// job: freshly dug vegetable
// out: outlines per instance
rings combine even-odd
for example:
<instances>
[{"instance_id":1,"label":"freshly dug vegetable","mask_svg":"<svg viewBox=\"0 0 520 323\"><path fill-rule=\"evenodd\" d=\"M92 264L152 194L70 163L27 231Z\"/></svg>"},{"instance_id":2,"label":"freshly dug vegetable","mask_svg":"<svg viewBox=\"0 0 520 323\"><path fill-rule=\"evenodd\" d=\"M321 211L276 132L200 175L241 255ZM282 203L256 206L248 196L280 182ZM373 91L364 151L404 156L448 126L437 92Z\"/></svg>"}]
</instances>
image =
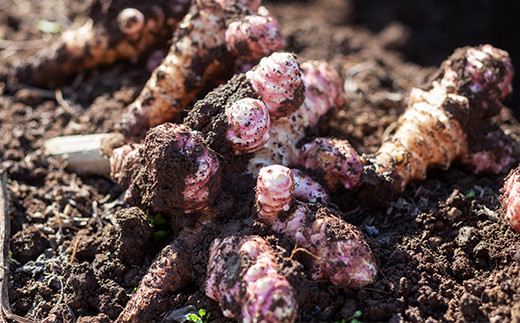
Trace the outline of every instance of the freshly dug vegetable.
<instances>
[{"instance_id":1,"label":"freshly dug vegetable","mask_svg":"<svg viewBox=\"0 0 520 323\"><path fill-rule=\"evenodd\" d=\"M431 167L446 169L457 160L469 166L476 172L491 172L498 173L506 169L512 160L512 141L499 129L491 123L490 118L500 112L502 102L512 91L511 83L513 75L513 70L509 56L506 52L488 45L482 45L477 47L465 47L457 50L444 62L434 78L430 88L426 90L414 89L411 93L408 107L398 121L397 129L390 139L384 142L376 154L370 160L375 173L386 181L391 181L396 191L401 192L412 179L426 179L427 169Z\"/></svg>"},{"instance_id":2,"label":"freshly dug vegetable","mask_svg":"<svg viewBox=\"0 0 520 323\"><path fill-rule=\"evenodd\" d=\"M121 121L120 131L128 137L142 137L148 128L171 120L192 103L196 96L209 80L226 77L230 70L236 57L227 49L226 38L226 31L231 22L244 21L245 17L255 13L258 8L258 3L252 3L235 0L220 1L210 0L196 0L185 17L179 24L179 28L174 34L171 47L162 64L156 68L139 96L128 108ZM271 28L277 29L273 31L280 38L278 23L273 23L273 19L263 21L264 25L246 23L252 35L265 32ZM260 39L250 38L245 46L259 47L263 49L260 54L270 53L281 48L276 41L259 43ZM232 38L234 29L228 32L228 38Z\"/></svg>"},{"instance_id":3,"label":"freshly dug vegetable","mask_svg":"<svg viewBox=\"0 0 520 323\"><path fill-rule=\"evenodd\" d=\"M320 169L324 173L323 177L329 189L333 191L342 186L348 189L355 187L359 182L362 172L363 165L360 157L350 144L345 140L326 138L315 138L314 140L304 145L300 150L298 155L298 159L295 163L311 170Z\"/></svg>"},{"instance_id":4,"label":"freshly dug vegetable","mask_svg":"<svg viewBox=\"0 0 520 323\"><path fill-rule=\"evenodd\" d=\"M237 101L225 109L225 113L227 117L228 128L226 132L226 138L230 143L233 150L237 153L249 153L258 149L264 145L269 138L270 122L269 112L266 106L261 100L249 98L245 98Z\"/></svg>"},{"instance_id":5,"label":"freshly dug vegetable","mask_svg":"<svg viewBox=\"0 0 520 323\"><path fill-rule=\"evenodd\" d=\"M500 199L502 207L505 212L505 219L509 224L515 231L520 232L520 167L518 167L511 171L504 181L503 189L502 187Z\"/></svg>"},{"instance_id":6,"label":"freshly dug vegetable","mask_svg":"<svg viewBox=\"0 0 520 323\"><path fill-rule=\"evenodd\" d=\"M219 157L206 144L199 133L182 124L165 123L151 129L147 134L143 145L131 144L115 149L111 159L112 175L123 188L128 188L125 199L130 204L141 206L154 212L170 213L174 210L181 210L185 213L207 210L215 200L220 186L221 171Z\"/></svg>"},{"instance_id":7,"label":"freshly dug vegetable","mask_svg":"<svg viewBox=\"0 0 520 323\"><path fill-rule=\"evenodd\" d=\"M54 86L69 76L100 65L110 64L119 59L136 59L149 48L158 43L166 43L179 22L187 12L190 4L189 0L162 0L156 1L152 4L141 2L97 0L93 5L87 21L83 23L74 25L63 33L59 39L48 48L44 49L28 59L16 68L16 76L20 82L41 87Z\"/></svg>"},{"instance_id":8,"label":"freshly dug vegetable","mask_svg":"<svg viewBox=\"0 0 520 323\"><path fill-rule=\"evenodd\" d=\"M220 303L224 316L237 319L241 322L295 322L297 315L297 305L293 288L284 276L280 274L277 268L273 251L264 239L258 236L230 236L223 239L215 239L210 248L210 253L207 271L207 277L205 289L207 296Z\"/></svg>"},{"instance_id":9,"label":"freshly dug vegetable","mask_svg":"<svg viewBox=\"0 0 520 323\"><path fill-rule=\"evenodd\" d=\"M259 221L266 223L272 230L293 241L297 248L308 254L306 258L313 280L328 281L340 287L358 288L373 282L377 273L377 269L373 255L359 230L333 214L332 210L323 205L303 202L296 200L290 201L287 197L294 188L291 171L287 167L279 165L272 165L261 169L258 177L256 191L256 211ZM279 192L288 193L278 198ZM292 207L287 211L287 205L292 202Z\"/></svg>"},{"instance_id":10,"label":"freshly dug vegetable","mask_svg":"<svg viewBox=\"0 0 520 323\"><path fill-rule=\"evenodd\" d=\"M204 239L208 233L213 227L213 220L211 215L207 214L200 218L194 227L186 227L179 234L177 238L164 248L154 261L150 267L147 274L142 279L137 289L128 302L116 321L117 323L138 322L149 322L153 320L155 315L154 311L159 302L169 294L179 290L193 281L193 270L192 265L193 251Z\"/></svg>"}]
</instances>

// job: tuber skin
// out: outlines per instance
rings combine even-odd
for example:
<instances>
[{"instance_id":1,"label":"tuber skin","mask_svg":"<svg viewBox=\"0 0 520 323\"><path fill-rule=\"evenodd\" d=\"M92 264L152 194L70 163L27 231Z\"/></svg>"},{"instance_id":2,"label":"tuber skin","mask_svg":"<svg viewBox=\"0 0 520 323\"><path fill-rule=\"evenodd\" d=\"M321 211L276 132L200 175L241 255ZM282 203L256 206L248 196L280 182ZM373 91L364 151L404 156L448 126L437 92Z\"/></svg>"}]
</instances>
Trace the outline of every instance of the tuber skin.
<instances>
[{"instance_id":1,"label":"tuber skin","mask_svg":"<svg viewBox=\"0 0 520 323\"><path fill-rule=\"evenodd\" d=\"M237 101L225 109L225 113L227 117L228 128L226 132L226 138L230 143L232 148L237 154L244 153L249 153L259 149L268 141L270 128L270 117L269 112L265 104L261 100L249 98L245 98Z\"/></svg>"},{"instance_id":2,"label":"tuber skin","mask_svg":"<svg viewBox=\"0 0 520 323\"><path fill-rule=\"evenodd\" d=\"M304 250L311 255L307 263L311 272L312 279L319 281L328 281L340 287L357 288L373 283L377 273L377 268L371 250L358 229L334 215L330 209L323 205L294 200L290 201L285 195L281 196L278 203L278 192L292 192L292 173L287 167L280 165L272 165L261 169L257 180L255 208L258 220L266 224L274 231L293 241L298 249ZM290 210L286 212L288 202L292 204ZM276 213L276 205L280 206Z\"/></svg>"},{"instance_id":3,"label":"tuber skin","mask_svg":"<svg viewBox=\"0 0 520 323\"><path fill-rule=\"evenodd\" d=\"M501 190L500 201L503 209L505 213L505 219L508 223L515 231L520 232L520 167L516 167L518 168L513 169L505 179L504 184Z\"/></svg>"},{"instance_id":4,"label":"tuber skin","mask_svg":"<svg viewBox=\"0 0 520 323\"><path fill-rule=\"evenodd\" d=\"M444 62L427 90L413 89L410 95L409 105L397 123L397 128L391 138L383 143L374 156L369 156L366 171L367 177L363 180L368 183L392 183L387 187L396 192L402 192L411 180L426 178L427 169L431 167L446 169L456 160L468 166L476 173L487 172L499 173L506 169L512 161L512 144L510 139L488 119L499 113L504 99L511 93L513 72L509 56L506 52L488 45L482 45L477 47L466 47L458 49ZM373 180L373 173L383 181Z\"/></svg>"},{"instance_id":5,"label":"tuber skin","mask_svg":"<svg viewBox=\"0 0 520 323\"><path fill-rule=\"evenodd\" d=\"M194 250L203 242L208 233L214 230L213 215L209 213L203 215L193 227L186 227L179 233L178 237L165 247L156 258L148 270L147 274L143 277L137 289L115 322L121 323L138 322L151 322L156 314L154 311L158 303L169 294L179 290L191 283L194 279L193 274L194 273L192 261Z\"/></svg>"},{"instance_id":6,"label":"tuber skin","mask_svg":"<svg viewBox=\"0 0 520 323\"><path fill-rule=\"evenodd\" d=\"M337 190L341 185L348 190L357 186L361 177L363 167L361 158L349 143L345 140L326 138L316 138L302 147L299 152L296 164L311 170L320 169L324 174L323 176L328 188L333 191Z\"/></svg>"},{"instance_id":7,"label":"tuber skin","mask_svg":"<svg viewBox=\"0 0 520 323\"><path fill-rule=\"evenodd\" d=\"M55 87L64 81L67 77L84 71L100 65L107 65L122 59L137 59L148 49L157 44L166 43L179 22L188 10L190 4L189 0L156 1L152 4L120 0L116 1L96 0L89 14L89 19L81 25L76 24L64 32L56 42L32 56L16 68L16 78L23 83L40 87Z\"/></svg>"},{"instance_id":8,"label":"tuber skin","mask_svg":"<svg viewBox=\"0 0 520 323\"><path fill-rule=\"evenodd\" d=\"M129 106L120 123L119 129L127 138L141 138L148 128L170 121L192 103L198 94L210 80L225 78L231 69L236 57L227 49L226 32L231 21L243 21L245 16L252 14L258 8L256 3L233 0L222 1L208 0L196 0L180 24L173 36L172 45L162 64L156 68L137 99ZM278 24L270 20L261 24L249 25L251 34L255 35L259 32L271 32L280 37ZM269 53L279 49L278 42L259 44L259 39L250 38L247 46L262 47L262 54ZM227 33L232 37L233 31ZM268 31L273 28L277 30Z\"/></svg>"},{"instance_id":9,"label":"tuber skin","mask_svg":"<svg viewBox=\"0 0 520 323\"><path fill-rule=\"evenodd\" d=\"M250 63L254 63L259 59L270 55L271 53L280 51L285 48L285 40L280 34L280 29L276 18L269 13L265 7L260 7L258 13L246 16L242 19L237 21L232 21L229 25L225 33L225 38L227 49L234 55L242 60L242 64Z\"/></svg>"},{"instance_id":10,"label":"tuber skin","mask_svg":"<svg viewBox=\"0 0 520 323\"><path fill-rule=\"evenodd\" d=\"M205 289L207 296L220 303L224 316L237 319L242 322L295 322L298 313L294 290L286 278L279 273L273 251L264 239L258 236L230 236L223 239L215 239L210 248L210 253L207 271L207 277Z\"/></svg>"},{"instance_id":11,"label":"tuber skin","mask_svg":"<svg viewBox=\"0 0 520 323\"><path fill-rule=\"evenodd\" d=\"M329 195L323 186L314 180L314 179L298 169L291 169L292 175L294 182L294 198L295 198L301 201L305 201L313 203L319 202L327 205L330 201Z\"/></svg>"}]
</instances>

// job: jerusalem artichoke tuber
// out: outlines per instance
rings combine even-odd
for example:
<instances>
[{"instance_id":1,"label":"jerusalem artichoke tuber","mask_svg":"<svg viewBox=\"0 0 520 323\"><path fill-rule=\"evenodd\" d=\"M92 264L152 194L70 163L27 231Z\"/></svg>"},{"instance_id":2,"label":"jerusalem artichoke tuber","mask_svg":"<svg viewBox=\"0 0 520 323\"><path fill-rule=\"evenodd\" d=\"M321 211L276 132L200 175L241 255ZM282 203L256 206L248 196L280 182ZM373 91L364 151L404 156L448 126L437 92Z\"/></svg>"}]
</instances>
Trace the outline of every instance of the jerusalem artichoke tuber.
<instances>
[{"instance_id":1,"label":"jerusalem artichoke tuber","mask_svg":"<svg viewBox=\"0 0 520 323\"><path fill-rule=\"evenodd\" d=\"M273 165L261 169L258 177L256 191L256 211L258 219L270 226L272 230L295 242L297 247L306 250L311 256L308 261L313 279L329 281L338 286L343 287L357 288L372 283L377 273L376 267L373 255L359 230L333 214L330 209L320 204L307 203L296 200L291 201L285 194L278 199L279 192L284 192L289 196L293 189L291 172L287 167L279 165ZM286 212L289 203L293 206Z\"/></svg>"},{"instance_id":2,"label":"jerusalem artichoke tuber","mask_svg":"<svg viewBox=\"0 0 520 323\"><path fill-rule=\"evenodd\" d=\"M374 157L369 160L374 170L377 175L393 182L393 186L396 191L403 191L408 182L414 179L425 179L428 167L447 169L454 161L458 160L469 166L476 172L502 172L511 162L512 147L510 139L488 119L499 112L502 105L501 101L510 94L513 71L508 53L488 45L475 47L467 47L459 49L443 63L429 89L425 91L417 89L412 90L408 107L398 121L398 126L391 138L384 142Z\"/></svg>"},{"instance_id":3,"label":"jerusalem artichoke tuber","mask_svg":"<svg viewBox=\"0 0 520 323\"><path fill-rule=\"evenodd\" d=\"M16 76L20 82L36 86L54 86L68 76L101 65L110 64L119 59L136 59L151 46L168 40L179 22L186 13L190 4L189 0L157 1L152 5L146 3L138 4L133 8L127 8L125 1L115 1L97 0L92 7L88 20L81 24L74 25L63 33L56 43L34 55L20 65L16 67Z\"/></svg>"},{"instance_id":4,"label":"jerusalem artichoke tuber","mask_svg":"<svg viewBox=\"0 0 520 323\"><path fill-rule=\"evenodd\" d=\"M170 293L174 292L188 285L193 279L193 270L191 258L193 257L193 251L204 239L213 228L213 216L210 214L206 214L198 220L194 227L186 227L179 234L177 238L164 248L154 261L141 281L137 289L128 302L116 321L118 323L141 322L150 322L154 317L154 310L161 299L165 297Z\"/></svg>"},{"instance_id":5,"label":"jerusalem artichoke tuber","mask_svg":"<svg viewBox=\"0 0 520 323\"><path fill-rule=\"evenodd\" d=\"M295 322L297 315L297 304L295 298L294 290L285 277L280 274L277 268L273 252L265 240L258 236L230 236L223 239L215 239L210 248L210 255L207 270L206 295L220 303L224 316L238 319L242 322Z\"/></svg>"},{"instance_id":6,"label":"jerusalem artichoke tuber","mask_svg":"<svg viewBox=\"0 0 520 323\"><path fill-rule=\"evenodd\" d=\"M148 132L143 145L131 144L115 149L111 159L112 175L122 187L128 189L125 198L129 203L148 208L156 212L169 212L173 209L179 209L186 213L205 210L211 205L217 196L221 178L220 162L216 154L211 149L207 147L199 133L184 125L166 123L153 128Z\"/></svg>"}]
</instances>

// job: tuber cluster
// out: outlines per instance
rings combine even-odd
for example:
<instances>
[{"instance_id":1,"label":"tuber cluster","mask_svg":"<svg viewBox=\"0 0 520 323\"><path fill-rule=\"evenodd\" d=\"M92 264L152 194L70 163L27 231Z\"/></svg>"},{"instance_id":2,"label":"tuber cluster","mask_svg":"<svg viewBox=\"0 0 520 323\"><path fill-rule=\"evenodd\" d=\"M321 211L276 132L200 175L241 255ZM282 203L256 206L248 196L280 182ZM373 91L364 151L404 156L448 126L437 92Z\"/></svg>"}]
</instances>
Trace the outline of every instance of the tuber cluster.
<instances>
[{"instance_id":1,"label":"tuber cluster","mask_svg":"<svg viewBox=\"0 0 520 323\"><path fill-rule=\"evenodd\" d=\"M343 287L357 288L372 283L377 273L377 268L371 251L360 231L333 214L332 210L323 205L294 200L294 182L291 170L285 166L277 165L272 165L262 168L259 172L256 189L256 213L259 220L269 225L272 230L282 235L295 243L297 250L301 248L311 255L308 262L313 279L329 281L336 285Z\"/></svg>"},{"instance_id":2,"label":"tuber cluster","mask_svg":"<svg viewBox=\"0 0 520 323\"><path fill-rule=\"evenodd\" d=\"M138 98L130 105L122 118L119 130L128 137L142 137L149 128L171 120L186 108L209 81L227 76L235 60L242 56L245 61L254 63L265 55L281 49L284 45L277 22L259 3L235 0L218 1L214 0L196 0L193 4L175 32L169 52L162 62L154 71ZM257 37L261 33L270 36L264 37Z\"/></svg>"}]
</instances>

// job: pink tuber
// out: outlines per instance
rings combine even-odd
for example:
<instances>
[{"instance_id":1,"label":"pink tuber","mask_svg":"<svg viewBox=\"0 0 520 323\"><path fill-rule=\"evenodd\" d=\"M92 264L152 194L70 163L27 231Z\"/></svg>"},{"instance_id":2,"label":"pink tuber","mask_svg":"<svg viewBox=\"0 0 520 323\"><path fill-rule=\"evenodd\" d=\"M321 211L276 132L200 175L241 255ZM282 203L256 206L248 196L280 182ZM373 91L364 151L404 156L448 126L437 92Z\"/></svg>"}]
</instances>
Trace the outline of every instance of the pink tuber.
<instances>
[{"instance_id":1,"label":"pink tuber","mask_svg":"<svg viewBox=\"0 0 520 323\"><path fill-rule=\"evenodd\" d=\"M275 53L262 59L258 65L246 73L246 77L249 81L260 99L265 103L269 111L270 116L275 119L288 116L294 112L302 103L304 99L304 86L299 65L294 55L287 53Z\"/></svg>"},{"instance_id":2,"label":"pink tuber","mask_svg":"<svg viewBox=\"0 0 520 323\"><path fill-rule=\"evenodd\" d=\"M206 146L200 134L183 125L165 123L150 130L147 134L145 140L145 149L144 153L151 180L149 198L152 204L156 203L160 205L183 209L186 213L207 209L215 200L220 184L220 163L216 154ZM169 199L165 200L164 190L171 190ZM183 186L182 190L176 190L179 184Z\"/></svg>"},{"instance_id":3,"label":"pink tuber","mask_svg":"<svg viewBox=\"0 0 520 323\"><path fill-rule=\"evenodd\" d=\"M284 276L279 273L273 252L265 240L258 236L230 236L223 239L215 239L210 248L210 255L207 270L206 295L220 303L224 316L237 319L242 322L295 322L297 315L297 305L293 288Z\"/></svg>"},{"instance_id":4,"label":"pink tuber","mask_svg":"<svg viewBox=\"0 0 520 323\"><path fill-rule=\"evenodd\" d=\"M230 143L233 150L237 153L249 153L259 149L269 140L270 120L269 112L263 102L257 99L245 98L237 101L225 109L225 113L227 117L228 128L226 134L226 138Z\"/></svg>"},{"instance_id":5,"label":"pink tuber","mask_svg":"<svg viewBox=\"0 0 520 323\"><path fill-rule=\"evenodd\" d=\"M277 200L278 192L291 192L292 173L287 167L279 165L273 165L263 168L259 173L256 190L256 210L259 221L266 223L274 231L295 242L298 251L300 249L311 255L308 262L313 279L329 281L338 286L342 287L357 288L372 283L377 273L377 269L372 252L358 229L334 215L330 209L320 204L315 204L292 200L292 208L287 212L287 204L291 202L285 195L281 199L282 203L269 203ZM276 210L277 205L283 206ZM266 206L269 212L265 212Z\"/></svg>"},{"instance_id":6,"label":"pink tuber","mask_svg":"<svg viewBox=\"0 0 520 323\"><path fill-rule=\"evenodd\" d=\"M342 186L348 189L355 187L359 182L362 171L362 161L358 154L346 140L323 138L317 138L312 141L304 145L300 150L296 164L300 165L310 170L321 169L324 173L324 179L329 189L336 190L338 186Z\"/></svg>"},{"instance_id":7,"label":"pink tuber","mask_svg":"<svg viewBox=\"0 0 520 323\"><path fill-rule=\"evenodd\" d=\"M518 168L512 170L506 178L505 178L503 187L501 190L501 194L500 199L502 207L505 212L505 219L509 224L515 231L520 232L520 167L516 167Z\"/></svg>"}]
</instances>

